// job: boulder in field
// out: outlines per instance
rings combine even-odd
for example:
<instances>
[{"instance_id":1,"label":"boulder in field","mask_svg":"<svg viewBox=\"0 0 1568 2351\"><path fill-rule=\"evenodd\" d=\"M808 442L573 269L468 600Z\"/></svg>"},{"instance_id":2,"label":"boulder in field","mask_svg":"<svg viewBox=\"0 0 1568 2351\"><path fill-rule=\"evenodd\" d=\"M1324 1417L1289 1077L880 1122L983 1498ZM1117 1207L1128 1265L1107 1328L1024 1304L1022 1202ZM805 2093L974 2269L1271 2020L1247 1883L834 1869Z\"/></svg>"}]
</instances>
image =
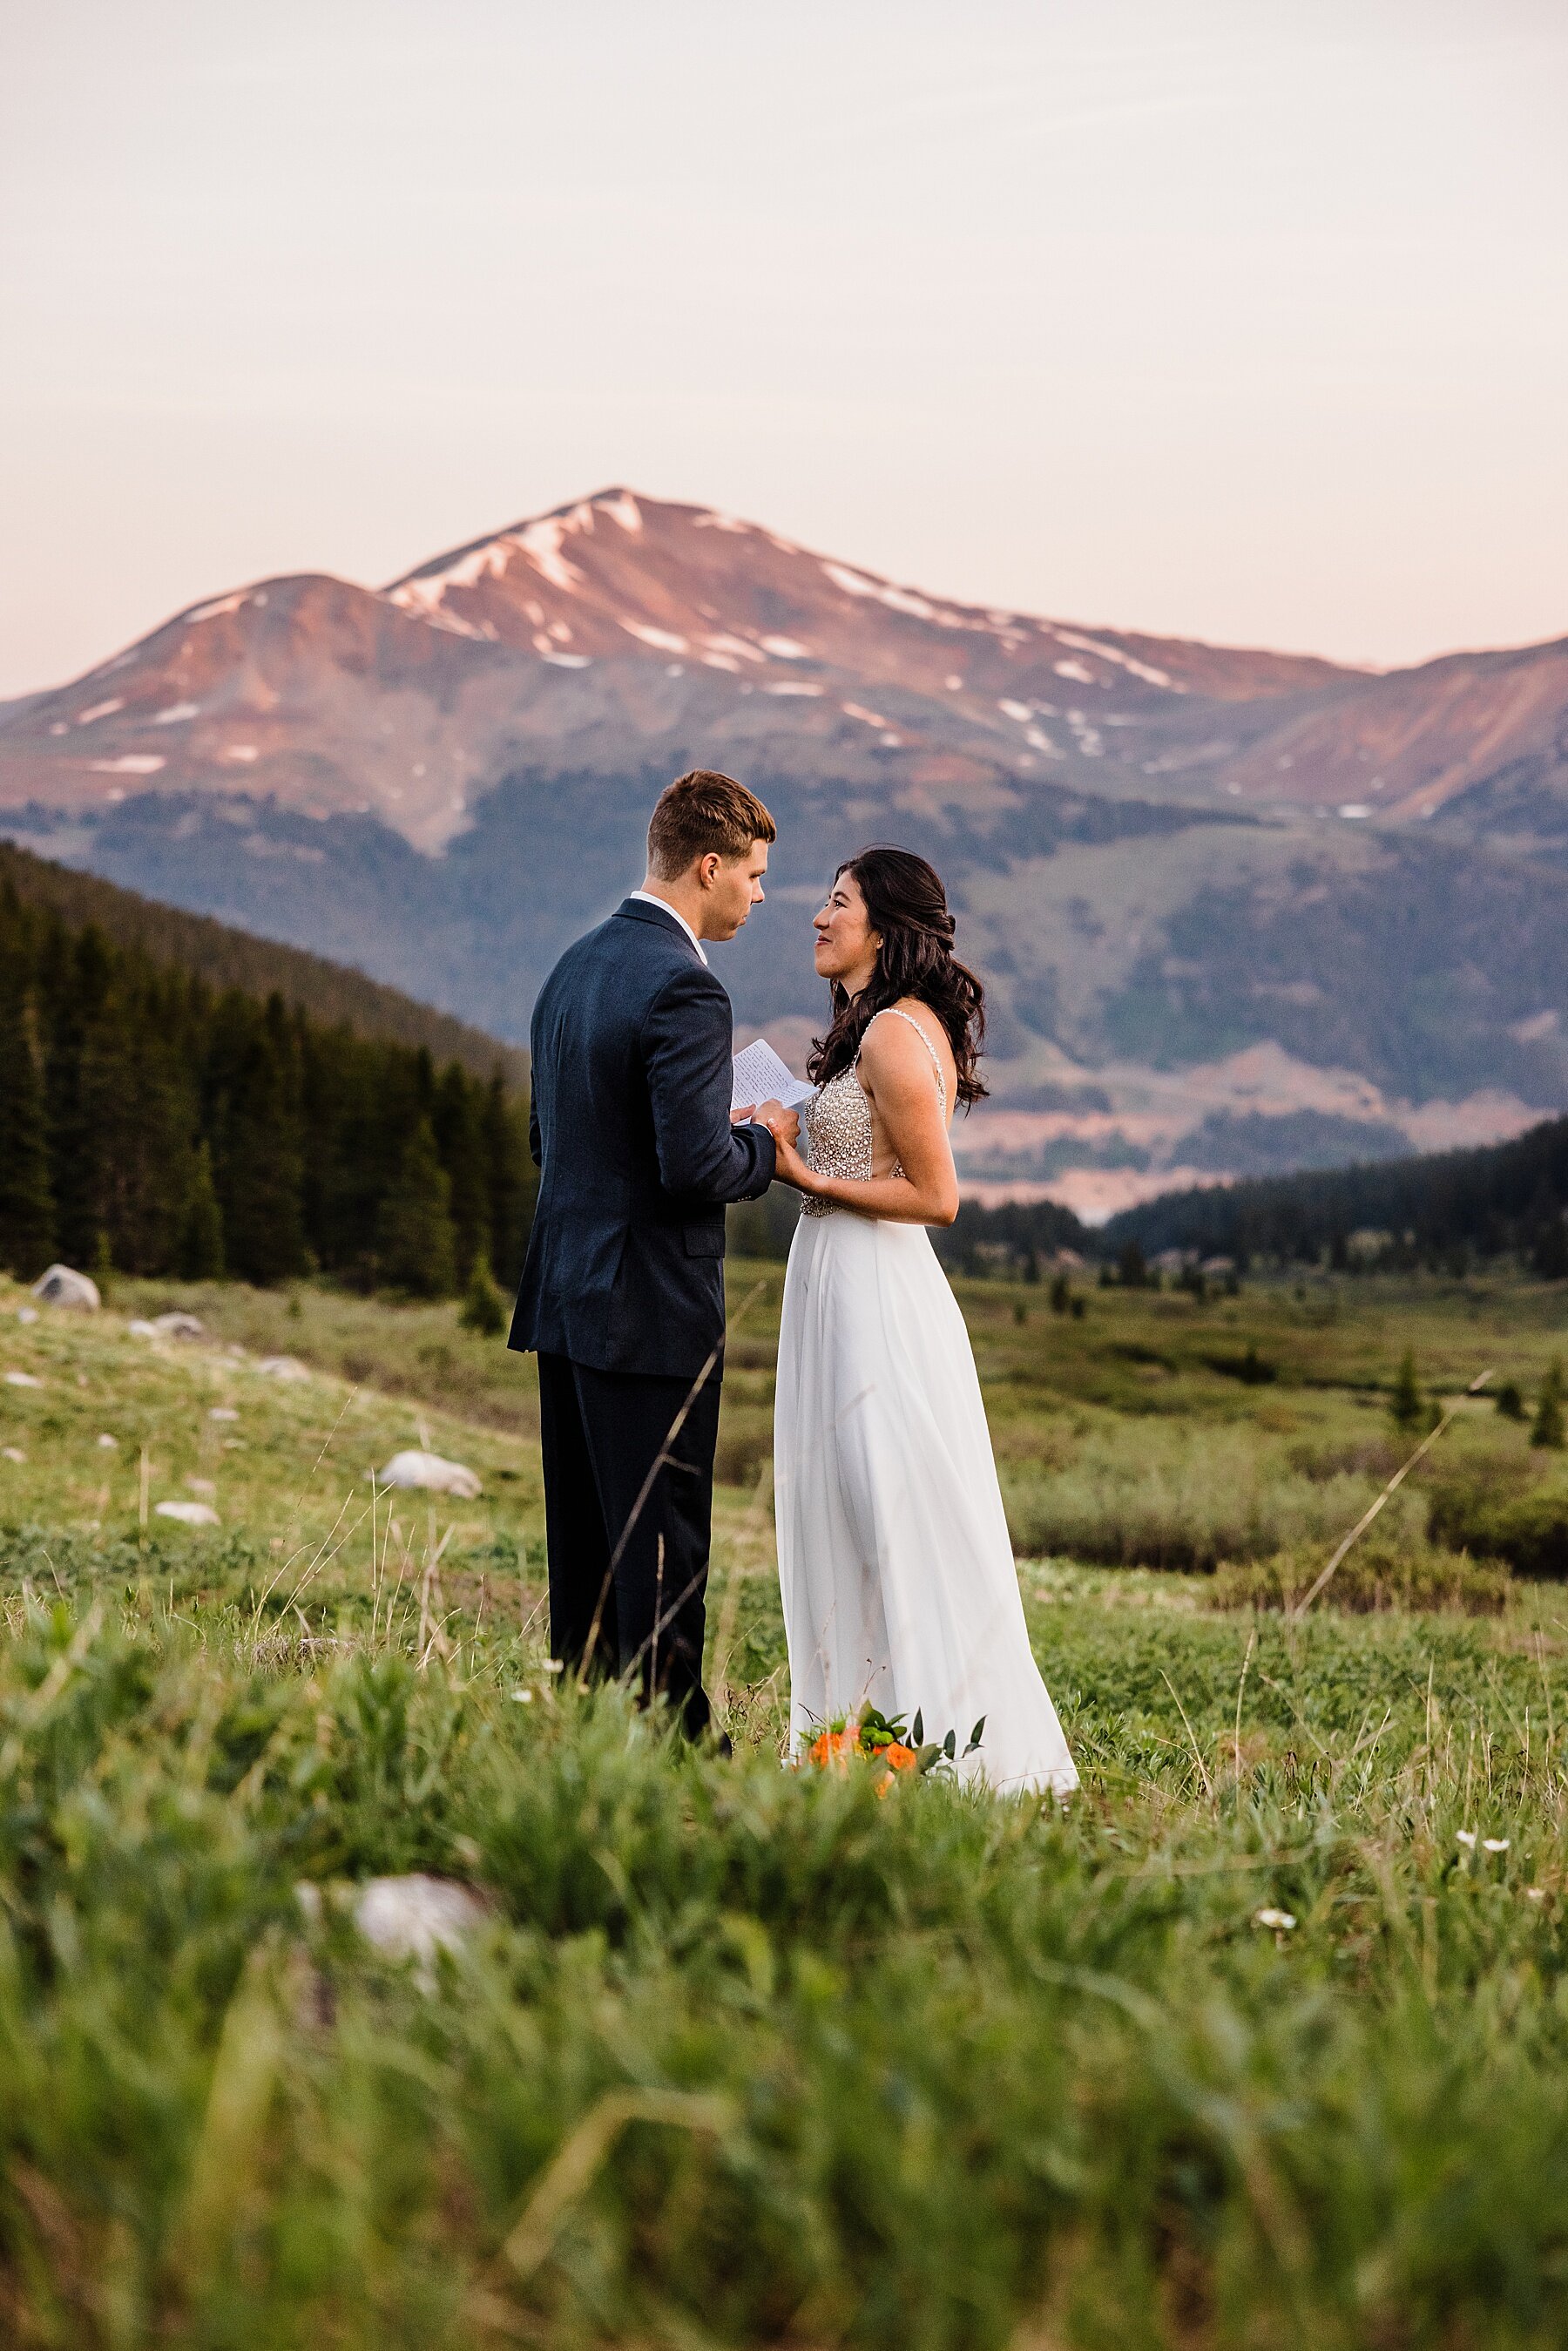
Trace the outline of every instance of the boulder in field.
<instances>
[{"instance_id":1,"label":"boulder in field","mask_svg":"<svg viewBox=\"0 0 1568 2351\"><path fill-rule=\"evenodd\" d=\"M99 1287L90 1277L60 1263L50 1266L32 1287L32 1295L47 1304L92 1311L100 1309L101 1301Z\"/></svg>"},{"instance_id":2,"label":"boulder in field","mask_svg":"<svg viewBox=\"0 0 1568 2351\"><path fill-rule=\"evenodd\" d=\"M477 1499L483 1492L482 1481L470 1468L422 1450L410 1449L399 1452L376 1476L376 1482L382 1488L419 1489L449 1494L462 1499Z\"/></svg>"},{"instance_id":3,"label":"boulder in field","mask_svg":"<svg viewBox=\"0 0 1568 2351\"><path fill-rule=\"evenodd\" d=\"M20 1324L27 1325L37 1322L38 1318L37 1310L34 1307L25 1304L16 1309L16 1319Z\"/></svg>"},{"instance_id":4,"label":"boulder in field","mask_svg":"<svg viewBox=\"0 0 1568 2351\"><path fill-rule=\"evenodd\" d=\"M171 1520L189 1526L217 1526L220 1522L217 1512L205 1503L197 1501L168 1500L155 1505L155 1515Z\"/></svg>"},{"instance_id":5,"label":"boulder in field","mask_svg":"<svg viewBox=\"0 0 1568 2351\"><path fill-rule=\"evenodd\" d=\"M184 1311L170 1311L152 1319L152 1329L163 1336L183 1341L194 1340L205 1336L205 1325L195 1316Z\"/></svg>"},{"instance_id":6,"label":"boulder in field","mask_svg":"<svg viewBox=\"0 0 1568 2351\"><path fill-rule=\"evenodd\" d=\"M36 1376L16 1370L7 1370L4 1375L5 1384L16 1387L39 1388L44 1383Z\"/></svg>"},{"instance_id":7,"label":"boulder in field","mask_svg":"<svg viewBox=\"0 0 1568 2351\"><path fill-rule=\"evenodd\" d=\"M285 1381L303 1381L310 1376L307 1368L296 1359L287 1355L271 1355L260 1359L255 1365L257 1372L265 1376Z\"/></svg>"},{"instance_id":8,"label":"boulder in field","mask_svg":"<svg viewBox=\"0 0 1568 2351\"><path fill-rule=\"evenodd\" d=\"M417 1979L428 1988L433 1981L435 1957L440 1950L456 1950L464 1937L485 1923L489 1909L480 1895L458 1882L419 1873L374 1878L359 1886L302 1884L296 1889L301 1908L313 1925L321 1919L325 1908L348 1909L360 1936L383 1956L392 1959L413 1959Z\"/></svg>"}]
</instances>

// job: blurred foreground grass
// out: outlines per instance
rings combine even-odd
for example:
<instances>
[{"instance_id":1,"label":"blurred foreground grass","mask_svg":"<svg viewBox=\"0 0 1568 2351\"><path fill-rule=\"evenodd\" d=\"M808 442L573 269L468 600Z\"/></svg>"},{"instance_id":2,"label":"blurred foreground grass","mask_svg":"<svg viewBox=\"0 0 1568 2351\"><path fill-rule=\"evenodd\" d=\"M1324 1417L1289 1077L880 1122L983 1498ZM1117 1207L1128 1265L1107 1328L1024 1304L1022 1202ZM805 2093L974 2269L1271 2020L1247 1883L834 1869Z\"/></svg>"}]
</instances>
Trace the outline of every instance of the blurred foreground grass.
<instances>
[{"instance_id":1,"label":"blurred foreground grass","mask_svg":"<svg viewBox=\"0 0 1568 2351\"><path fill-rule=\"evenodd\" d=\"M0 1290L0 1388L10 1460L0 1469L0 2340L30 2346L853 2345L1544 2346L1568 2340L1567 1602L1556 1583L1504 1586L1501 1613L1252 1614L1222 1578L1034 1559L1022 1569L1032 1630L1085 1781L1065 1817L1053 1807L781 1771L782 1658L758 1423L766 1416L778 1274L739 1267L734 1290L766 1283L735 1343L720 1510L710 1667L740 1739L734 1763L674 1751L610 1694L584 1702L544 1669L539 1501L527 1366L457 1332L449 1311L215 1292L197 1303L218 1343L148 1343L113 1315L19 1325ZM1096 1294L1080 1326L986 1284L965 1290L1016 1525L1072 1474L1107 1497L1084 1547L1106 1552L1144 1465L1183 1438L1268 1500L1280 1470L1304 1479L1334 1535L1386 1474L1386 1387L1412 1324L1423 1379L1460 1387L1491 1350L1528 1387L1556 1347L1549 1293L1406 1300L1243 1297L1234 1325ZM479 1886L491 1923L428 1977L376 1958L330 1909L312 1924L296 1886L415 1868ZM422 1440L481 1472L479 1502L372 1496L364 1470ZM1514 1426L1478 1405L1450 1437L1485 1476L1555 1479ZM1159 1504L1188 1547L1211 1479L1198 1468ZM1200 1363L1236 1334L1277 1366L1252 1385ZM221 1526L188 1534L154 1508L208 1485ZM285 1348L327 1368L295 1383L263 1374L256 1353ZM1423 1488L1390 1554L1429 1552ZM118 1297L128 1311L193 1301L163 1290ZM421 1384L420 1346L446 1347L448 1367Z\"/></svg>"}]
</instances>

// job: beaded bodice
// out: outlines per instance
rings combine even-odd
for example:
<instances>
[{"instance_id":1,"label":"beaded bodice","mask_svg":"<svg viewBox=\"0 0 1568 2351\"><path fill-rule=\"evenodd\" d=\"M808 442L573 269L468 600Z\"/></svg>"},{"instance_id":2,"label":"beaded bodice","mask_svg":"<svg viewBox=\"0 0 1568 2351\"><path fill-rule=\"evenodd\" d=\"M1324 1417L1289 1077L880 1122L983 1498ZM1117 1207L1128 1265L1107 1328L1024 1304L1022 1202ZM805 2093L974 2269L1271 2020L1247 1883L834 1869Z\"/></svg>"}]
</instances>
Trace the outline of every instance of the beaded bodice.
<instances>
[{"instance_id":1,"label":"beaded bodice","mask_svg":"<svg viewBox=\"0 0 1568 2351\"><path fill-rule=\"evenodd\" d=\"M805 1108L802 1121L807 1163L816 1172L838 1178L868 1182L873 1180L873 1134L871 1108L857 1075L858 1056L854 1063L820 1086ZM907 1020L920 1037L933 1062L940 1102L945 1117L945 1087L940 1058L919 1022L898 1007L888 1007L873 1019L888 1015ZM839 1204L808 1196L802 1200L801 1214L819 1217L834 1211ZM888 1174L894 1178L906 1173L896 1159Z\"/></svg>"}]
</instances>

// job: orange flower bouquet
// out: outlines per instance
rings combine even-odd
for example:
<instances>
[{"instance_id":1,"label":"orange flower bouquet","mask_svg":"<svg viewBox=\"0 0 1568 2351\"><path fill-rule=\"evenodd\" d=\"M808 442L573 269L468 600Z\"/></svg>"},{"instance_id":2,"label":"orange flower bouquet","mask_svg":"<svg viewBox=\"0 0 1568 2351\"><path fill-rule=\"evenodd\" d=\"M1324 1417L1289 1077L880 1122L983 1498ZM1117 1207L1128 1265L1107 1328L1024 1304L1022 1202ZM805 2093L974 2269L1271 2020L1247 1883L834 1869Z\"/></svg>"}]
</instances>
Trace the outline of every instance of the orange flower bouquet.
<instances>
[{"instance_id":1,"label":"orange flower bouquet","mask_svg":"<svg viewBox=\"0 0 1568 2351\"><path fill-rule=\"evenodd\" d=\"M839 1717L821 1728L804 1749L804 1760L819 1769L846 1772L857 1764L868 1765L880 1779L879 1794L887 1794L903 1773L919 1777L952 1766L957 1752L956 1733L950 1728L941 1741L925 1740L922 1712L917 1711L911 1727L902 1715L889 1718L867 1701L856 1718ZM963 1754L971 1754L981 1746L985 1717L976 1722Z\"/></svg>"}]
</instances>

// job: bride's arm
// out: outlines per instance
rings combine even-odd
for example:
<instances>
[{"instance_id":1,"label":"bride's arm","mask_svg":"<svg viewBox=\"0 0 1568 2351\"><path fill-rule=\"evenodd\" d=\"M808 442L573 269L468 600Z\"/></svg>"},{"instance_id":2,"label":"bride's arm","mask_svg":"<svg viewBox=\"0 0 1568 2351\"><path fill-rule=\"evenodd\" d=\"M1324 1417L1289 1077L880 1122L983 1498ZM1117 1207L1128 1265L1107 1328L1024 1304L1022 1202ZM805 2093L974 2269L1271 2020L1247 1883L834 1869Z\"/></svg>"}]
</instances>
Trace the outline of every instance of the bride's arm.
<instances>
[{"instance_id":1,"label":"bride's arm","mask_svg":"<svg viewBox=\"0 0 1568 2351\"><path fill-rule=\"evenodd\" d=\"M822 1175L806 1165L793 1146L778 1147L775 1177L807 1195L876 1219L942 1227L952 1225L960 1207L957 1177L929 1054L906 1021L888 1019L867 1029L861 1053L860 1076L904 1176L862 1181Z\"/></svg>"}]
</instances>

